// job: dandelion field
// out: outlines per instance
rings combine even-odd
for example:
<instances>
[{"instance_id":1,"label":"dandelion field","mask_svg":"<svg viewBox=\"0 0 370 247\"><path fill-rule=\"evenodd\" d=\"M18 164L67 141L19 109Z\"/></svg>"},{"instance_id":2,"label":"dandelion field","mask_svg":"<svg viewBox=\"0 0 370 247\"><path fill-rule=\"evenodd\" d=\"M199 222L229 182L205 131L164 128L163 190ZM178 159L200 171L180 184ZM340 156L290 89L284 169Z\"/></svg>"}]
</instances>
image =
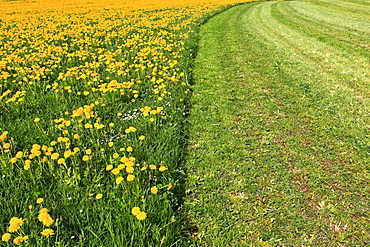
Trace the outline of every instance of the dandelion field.
<instances>
[{"instance_id":1,"label":"dandelion field","mask_svg":"<svg viewBox=\"0 0 370 247\"><path fill-rule=\"evenodd\" d=\"M2 239L0 246L166 246L181 245L185 238L186 229L181 211L183 169L181 165L186 130L184 117L187 113L187 102L190 94L191 62L195 52L196 30L204 19L234 2L226 0L202 1L104 1L94 0L74 2L69 0L57 1L36 0L32 1L0 1L0 232Z\"/></svg>"}]
</instances>

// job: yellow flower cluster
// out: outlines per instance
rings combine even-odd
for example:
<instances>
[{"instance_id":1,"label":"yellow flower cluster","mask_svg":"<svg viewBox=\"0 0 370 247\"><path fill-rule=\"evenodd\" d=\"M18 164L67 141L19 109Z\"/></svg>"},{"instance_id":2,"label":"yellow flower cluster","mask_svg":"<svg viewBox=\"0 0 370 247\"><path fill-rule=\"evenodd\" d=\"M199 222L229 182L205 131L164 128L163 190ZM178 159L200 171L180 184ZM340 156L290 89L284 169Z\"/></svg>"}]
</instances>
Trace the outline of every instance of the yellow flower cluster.
<instances>
[{"instance_id":1,"label":"yellow flower cluster","mask_svg":"<svg viewBox=\"0 0 370 247\"><path fill-rule=\"evenodd\" d=\"M24 242L28 240L30 238L27 236L18 236L14 238L13 241L14 244L18 245L22 242ZM2 236L2 241L7 242L12 238L10 237L12 237L10 233L4 233Z\"/></svg>"},{"instance_id":2,"label":"yellow flower cluster","mask_svg":"<svg viewBox=\"0 0 370 247\"><path fill-rule=\"evenodd\" d=\"M38 219L42 224L48 227L52 225L54 222L54 221L50 215L49 216L48 209L44 208L42 208L39 212Z\"/></svg>"},{"instance_id":3,"label":"yellow flower cluster","mask_svg":"<svg viewBox=\"0 0 370 247\"><path fill-rule=\"evenodd\" d=\"M9 226L8 231L10 232L14 232L18 231L23 224L24 222L24 220L20 218L16 217L12 217L9 223Z\"/></svg>"},{"instance_id":4,"label":"yellow flower cluster","mask_svg":"<svg viewBox=\"0 0 370 247\"><path fill-rule=\"evenodd\" d=\"M189 61L195 56L186 43L194 35L194 28L200 18L224 6L238 2L234 0L144 0L137 1L119 0L62 0L58 1L36 0L32 1L0 1L0 114L7 122L0 121L0 166L6 163L4 170L14 173L15 169L24 177L38 178L49 176L60 184L79 186L82 182L98 183L99 179L105 179L104 185L109 184L115 188L133 188L137 197L148 195L156 199L165 188L171 189L174 183L170 179L159 181L162 174L166 179L172 166L163 164L161 155L147 155L150 149L161 149L164 144L159 142L157 148L148 147L158 133L168 133L165 128L174 124L169 120L185 108L184 98L189 95ZM47 238L55 233L51 227L55 222L45 207L38 212L38 220L44 227L36 232ZM2 241L9 241L14 233L18 233L25 219L14 217L9 222L8 233L2 234ZM139 220L147 219L147 214L131 204L132 213ZM91 191L99 201L108 200L110 194L103 191ZM15 245L28 240L28 236L16 236L13 240ZM19 133L17 124L24 126L27 130ZM36 204L40 204L44 201L40 197ZM161 142L170 142L166 136ZM143 181L150 181L143 185L139 183ZM95 190L99 186L90 186Z\"/></svg>"},{"instance_id":5,"label":"yellow flower cluster","mask_svg":"<svg viewBox=\"0 0 370 247\"><path fill-rule=\"evenodd\" d=\"M21 230L21 226L23 226L25 222L27 222L30 220L16 217L12 217L9 222L8 230L9 231L3 234L1 239L3 242L7 242L12 238L12 234L11 233L15 234L16 233L24 234L24 230ZM39 211L38 219L43 225L47 227L51 226L54 222L54 221L47 211L49 210L45 208L41 208ZM21 243L29 240L29 236L27 235L23 235L25 236L14 236L13 243L17 245ZM47 228L45 228L40 234L46 237L48 237L55 234L53 229ZM38 198L36 201L37 204L40 204L44 202L44 198ZM30 205L28 207L31 211L33 207L34 206Z\"/></svg>"},{"instance_id":6,"label":"yellow flower cluster","mask_svg":"<svg viewBox=\"0 0 370 247\"><path fill-rule=\"evenodd\" d=\"M138 220L142 220L146 219L147 215L146 213L141 211L139 207L133 207L132 210L132 214L135 215Z\"/></svg>"}]
</instances>

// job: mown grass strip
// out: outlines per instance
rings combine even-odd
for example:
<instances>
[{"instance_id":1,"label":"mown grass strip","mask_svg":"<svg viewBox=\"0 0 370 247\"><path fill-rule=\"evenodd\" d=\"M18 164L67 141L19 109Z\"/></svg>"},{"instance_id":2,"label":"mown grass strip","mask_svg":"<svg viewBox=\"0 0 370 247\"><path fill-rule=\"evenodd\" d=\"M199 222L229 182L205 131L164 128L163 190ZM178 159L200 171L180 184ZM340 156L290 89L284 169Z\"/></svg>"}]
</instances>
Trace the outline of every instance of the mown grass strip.
<instances>
[{"instance_id":1,"label":"mown grass strip","mask_svg":"<svg viewBox=\"0 0 370 247\"><path fill-rule=\"evenodd\" d=\"M355 1L327 1L324 9L321 1L300 2L260 2L235 7L213 18L202 28L200 36L200 47L196 62L193 92L193 106L190 117L191 129L188 166L189 171L188 200L189 216L194 226L194 246L270 246L343 245L366 246L369 242L369 144L369 91L367 86L370 80L367 74L369 63L362 42L356 43L356 35L361 42L367 39L366 19L355 19L348 10L337 12L341 5L359 7ZM366 15L368 7L364 6L362 15ZM324 29L316 28L312 23L320 25Z\"/></svg>"}]
</instances>

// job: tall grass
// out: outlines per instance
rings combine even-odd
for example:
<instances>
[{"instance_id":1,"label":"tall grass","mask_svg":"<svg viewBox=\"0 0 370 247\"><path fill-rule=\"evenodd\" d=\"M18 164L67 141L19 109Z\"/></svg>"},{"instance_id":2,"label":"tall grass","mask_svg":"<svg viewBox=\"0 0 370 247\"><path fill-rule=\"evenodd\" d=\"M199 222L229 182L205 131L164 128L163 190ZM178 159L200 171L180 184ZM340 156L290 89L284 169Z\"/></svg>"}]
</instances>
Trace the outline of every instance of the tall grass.
<instances>
[{"instance_id":1,"label":"tall grass","mask_svg":"<svg viewBox=\"0 0 370 247\"><path fill-rule=\"evenodd\" d=\"M128 1L40 1L29 2L0 2L0 25L0 205L0 232L2 236L1 247L16 244L35 246L168 246L184 244L186 229L181 208L182 204L184 171L181 165L184 140L184 117L187 113L186 104L189 93L190 66L195 51L196 31L204 16L209 15L224 8L234 1L163 1L132 3Z\"/></svg>"}]
</instances>

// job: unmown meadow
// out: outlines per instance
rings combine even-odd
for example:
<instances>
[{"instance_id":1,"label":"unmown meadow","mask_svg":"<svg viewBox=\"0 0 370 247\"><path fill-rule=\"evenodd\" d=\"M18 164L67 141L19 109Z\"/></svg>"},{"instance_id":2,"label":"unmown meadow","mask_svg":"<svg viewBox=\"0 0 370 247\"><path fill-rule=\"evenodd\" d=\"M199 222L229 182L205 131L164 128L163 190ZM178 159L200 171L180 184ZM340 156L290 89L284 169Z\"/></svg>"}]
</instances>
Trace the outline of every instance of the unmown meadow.
<instances>
[{"instance_id":1,"label":"unmown meadow","mask_svg":"<svg viewBox=\"0 0 370 247\"><path fill-rule=\"evenodd\" d=\"M197 29L204 20L234 1L133 1L42 1L6 1L0 2L0 169L0 232L2 236L1 246L23 245L34 246L168 246L184 244L187 231L182 208L184 170L182 166L185 132L184 118L187 114L187 103L190 92L191 62L194 56Z\"/></svg>"}]
</instances>

